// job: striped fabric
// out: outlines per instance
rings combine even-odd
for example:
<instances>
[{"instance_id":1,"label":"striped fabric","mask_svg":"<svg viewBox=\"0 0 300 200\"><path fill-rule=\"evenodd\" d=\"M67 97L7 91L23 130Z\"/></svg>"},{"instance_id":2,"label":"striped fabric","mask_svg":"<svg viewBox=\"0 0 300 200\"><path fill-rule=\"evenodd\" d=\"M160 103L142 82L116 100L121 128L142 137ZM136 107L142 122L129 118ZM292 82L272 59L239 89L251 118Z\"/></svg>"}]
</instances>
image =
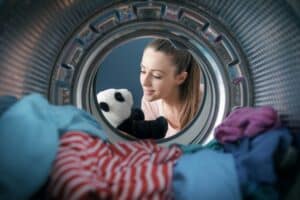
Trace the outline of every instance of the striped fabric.
<instances>
[{"instance_id":1,"label":"striped fabric","mask_svg":"<svg viewBox=\"0 0 300 200\"><path fill-rule=\"evenodd\" d=\"M67 200L88 199L116 199L120 200L149 199L172 199L171 186L174 162L180 157L182 153L179 147L173 146L168 148L159 146L152 140L146 140L130 142L121 142L113 144L107 143L97 138L81 132L69 132L64 134L60 141L60 146L52 171L48 188L52 199L63 199Z\"/></svg>"}]
</instances>

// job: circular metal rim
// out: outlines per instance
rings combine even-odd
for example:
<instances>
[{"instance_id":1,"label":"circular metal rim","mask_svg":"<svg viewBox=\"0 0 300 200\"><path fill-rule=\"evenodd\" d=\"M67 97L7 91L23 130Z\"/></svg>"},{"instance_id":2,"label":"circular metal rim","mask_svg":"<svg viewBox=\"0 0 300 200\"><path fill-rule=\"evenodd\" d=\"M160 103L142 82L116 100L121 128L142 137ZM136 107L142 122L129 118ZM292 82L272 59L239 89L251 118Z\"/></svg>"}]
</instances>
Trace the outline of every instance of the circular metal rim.
<instances>
[{"instance_id":1,"label":"circular metal rim","mask_svg":"<svg viewBox=\"0 0 300 200\"><path fill-rule=\"evenodd\" d=\"M65 104L72 103L81 108L85 109L95 115L113 141L127 138L116 133L116 130L109 126L98 111L96 112L94 90L86 90L83 88L92 88L93 82L97 70L95 59L99 60L99 55L106 55L114 45L112 43L116 40L122 42L132 39L132 37L161 36L171 38L177 41L183 42L187 46L192 49L192 52L199 62L204 61L204 68L202 69L206 78L205 87L206 94L203 100L202 113L208 113L206 119L203 114L199 114L193 122L185 130L173 137L161 140L157 142L165 143L176 142L184 144L206 142L212 139L212 131L230 110L240 106L252 105L252 91L250 81L248 78L247 63L241 52L239 46L217 19L210 15L204 12L197 12L191 8L183 7L179 5L168 3L161 4L156 2L155 4L147 3L140 3L126 4L126 8L124 12L124 4L111 7L90 19L83 25L79 29L67 43L58 61L54 71L50 89L50 99L57 104ZM126 12L125 18L119 17ZM170 13L174 14L169 17ZM70 85L74 85L73 89Z\"/></svg>"}]
</instances>

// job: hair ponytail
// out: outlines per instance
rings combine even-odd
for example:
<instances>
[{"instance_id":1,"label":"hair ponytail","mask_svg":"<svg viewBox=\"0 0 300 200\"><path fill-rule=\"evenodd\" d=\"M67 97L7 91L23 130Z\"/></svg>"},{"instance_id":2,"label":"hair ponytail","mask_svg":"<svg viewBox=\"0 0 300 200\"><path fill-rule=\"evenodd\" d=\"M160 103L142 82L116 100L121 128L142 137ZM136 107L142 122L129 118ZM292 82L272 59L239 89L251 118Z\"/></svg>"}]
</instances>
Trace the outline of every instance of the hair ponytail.
<instances>
[{"instance_id":1,"label":"hair ponytail","mask_svg":"<svg viewBox=\"0 0 300 200\"><path fill-rule=\"evenodd\" d=\"M180 90L181 94L182 102L184 102L180 115L180 120L181 128L185 127L195 116L196 115L199 108L200 103L202 94L201 95L200 82L201 73L200 68L194 58L192 58L191 63L187 72L188 72L188 76L186 80L181 86Z\"/></svg>"}]
</instances>

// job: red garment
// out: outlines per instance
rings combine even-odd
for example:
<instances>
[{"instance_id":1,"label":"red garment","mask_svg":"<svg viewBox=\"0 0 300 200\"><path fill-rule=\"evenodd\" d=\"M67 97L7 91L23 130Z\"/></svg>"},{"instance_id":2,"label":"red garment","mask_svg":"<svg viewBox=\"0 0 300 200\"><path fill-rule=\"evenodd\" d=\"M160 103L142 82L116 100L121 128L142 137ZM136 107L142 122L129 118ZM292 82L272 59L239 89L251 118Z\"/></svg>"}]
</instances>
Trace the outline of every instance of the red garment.
<instances>
[{"instance_id":1,"label":"red garment","mask_svg":"<svg viewBox=\"0 0 300 200\"><path fill-rule=\"evenodd\" d=\"M57 199L75 200L78 199L116 199L120 200L147 199L172 199L171 186L174 162L181 156L182 152L179 147L173 146L168 148L159 146L153 140L146 140L131 142L119 142L114 144L106 143L99 139L84 133L78 132L71 132L64 134L60 141L60 147L53 168L50 179L49 190L52 198Z\"/></svg>"}]
</instances>

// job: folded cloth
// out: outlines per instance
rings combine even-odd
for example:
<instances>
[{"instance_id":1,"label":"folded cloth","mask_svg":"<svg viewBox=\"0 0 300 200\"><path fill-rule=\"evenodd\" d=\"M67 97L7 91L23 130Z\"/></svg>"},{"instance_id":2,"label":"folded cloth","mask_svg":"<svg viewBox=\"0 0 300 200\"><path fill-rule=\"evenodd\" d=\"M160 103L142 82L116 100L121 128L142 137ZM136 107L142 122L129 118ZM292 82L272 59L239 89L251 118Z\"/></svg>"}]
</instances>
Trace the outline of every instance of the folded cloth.
<instances>
[{"instance_id":1,"label":"folded cloth","mask_svg":"<svg viewBox=\"0 0 300 200\"><path fill-rule=\"evenodd\" d=\"M289 147L292 143L292 138L290 133L287 128L277 128L279 129L270 130L264 133L252 138L244 138L237 142L224 144L224 151L233 155L240 184L244 194L246 198L253 197L260 185L270 189L273 187L272 193L270 194L274 200L275 193L275 187L278 179L276 174L275 159L281 160L280 157L284 156Z\"/></svg>"},{"instance_id":2,"label":"folded cloth","mask_svg":"<svg viewBox=\"0 0 300 200\"><path fill-rule=\"evenodd\" d=\"M57 106L49 104L45 98L37 94L31 94L21 99L6 109L0 117L0 132L1 136L0 145L0 199L27 199L43 185L46 181L50 172L50 169L55 158L59 145L59 137L69 130L81 130L105 140L107 139L100 126L94 118L84 111L71 106Z\"/></svg>"},{"instance_id":3,"label":"folded cloth","mask_svg":"<svg viewBox=\"0 0 300 200\"><path fill-rule=\"evenodd\" d=\"M248 107L239 108L231 112L227 118L218 126L216 127L215 132L215 137L218 141L222 143L234 141L244 137L249 137L254 136L262 132L266 131L270 129L279 127L281 124L279 117L276 110L275 110L270 106L263 106L259 107L254 108Z\"/></svg>"},{"instance_id":4,"label":"folded cloth","mask_svg":"<svg viewBox=\"0 0 300 200\"><path fill-rule=\"evenodd\" d=\"M81 132L68 132L60 139L60 148L51 174L49 186L49 194L51 198L58 199L74 200L81 199L112 199L121 200L126 199L130 200L139 199L170 199L172 194L171 191L171 183L174 163L181 155L181 151L179 147L174 146L169 148L160 146L151 140L144 140L132 142L119 142L114 144L106 143L98 138L93 137Z\"/></svg>"},{"instance_id":5,"label":"folded cloth","mask_svg":"<svg viewBox=\"0 0 300 200\"><path fill-rule=\"evenodd\" d=\"M199 150L193 153L183 154L176 163L174 169L172 186L175 200L194 200L199 199L216 200L225 199L236 200L241 199L240 190L234 160L231 154L223 153L208 149Z\"/></svg>"}]
</instances>

